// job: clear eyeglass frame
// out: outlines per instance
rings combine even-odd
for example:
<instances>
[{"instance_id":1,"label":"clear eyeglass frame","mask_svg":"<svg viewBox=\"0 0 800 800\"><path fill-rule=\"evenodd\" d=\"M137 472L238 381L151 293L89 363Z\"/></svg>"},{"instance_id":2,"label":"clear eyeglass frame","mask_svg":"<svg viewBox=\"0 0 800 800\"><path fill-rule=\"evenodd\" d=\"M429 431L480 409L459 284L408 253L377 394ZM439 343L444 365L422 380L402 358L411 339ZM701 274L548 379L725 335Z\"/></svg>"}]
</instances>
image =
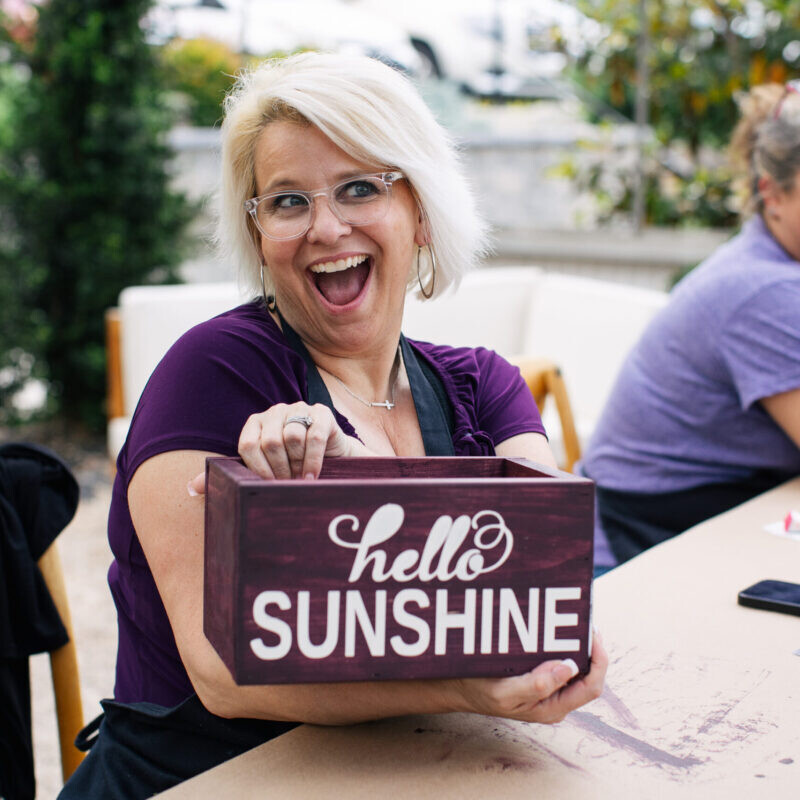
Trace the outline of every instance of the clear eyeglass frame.
<instances>
[{"instance_id":1,"label":"clear eyeglass frame","mask_svg":"<svg viewBox=\"0 0 800 800\"><path fill-rule=\"evenodd\" d=\"M315 207L314 198L325 197L329 208L341 223L353 226L367 225L380 220L386 215L391 204L391 189L393 183L405 177L403 173L397 170L381 172L361 174L350 177L333 185L314 191L294 190L284 190L250 198L244 204L245 210L251 217L258 230L269 239L279 241L294 239L304 236L312 226L315 216ZM296 217L302 223L297 232L286 235L277 235L266 229L259 220L258 210L260 205L266 201L289 196L303 197L307 203L305 215ZM366 179L377 179L386 186L386 197L377 198L382 202L361 204L353 207L360 209L357 219L348 218L334 194L344 186ZM365 217L363 211L368 208L374 208L374 213Z\"/></svg>"}]
</instances>

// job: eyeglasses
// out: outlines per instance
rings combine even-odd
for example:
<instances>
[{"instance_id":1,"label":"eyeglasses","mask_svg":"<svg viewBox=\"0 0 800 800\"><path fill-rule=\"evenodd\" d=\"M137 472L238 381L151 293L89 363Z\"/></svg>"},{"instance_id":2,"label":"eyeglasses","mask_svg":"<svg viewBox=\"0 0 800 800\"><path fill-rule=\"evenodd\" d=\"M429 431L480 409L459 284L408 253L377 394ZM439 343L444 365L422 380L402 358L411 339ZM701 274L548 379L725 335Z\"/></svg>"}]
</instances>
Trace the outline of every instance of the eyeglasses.
<instances>
[{"instance_id":1,"label":"eyeglasses","mask_svg":"<svg viewBox=\"0 0 800 800\"><path fill-rule=\"evenodd\" d=\"M796 79L787 82L785 85L783 94L777 104L773 113L773 120L777 120L780 116L784 103L788 95L792 93L800 94L800 79Z\"/></svg>"},{"instance_id":2,"label":"eyeglasses","mask_svg":"<svg viewBox=\"0 0 800 800\"><path fill-rule=\"evenodd\" d=\"M286 240L303 236L311 227L314 217L314 198L326 197L329 208L342 223L354 226L362 226L378 221L386 215L391 202L391 187L394 182L404 177L403 172L393 171L354 176L332 186L313 192L295 190L272 193L252 198L246 201L244 206L260 232L272 240Z\"/></svg>"}]
</instances>

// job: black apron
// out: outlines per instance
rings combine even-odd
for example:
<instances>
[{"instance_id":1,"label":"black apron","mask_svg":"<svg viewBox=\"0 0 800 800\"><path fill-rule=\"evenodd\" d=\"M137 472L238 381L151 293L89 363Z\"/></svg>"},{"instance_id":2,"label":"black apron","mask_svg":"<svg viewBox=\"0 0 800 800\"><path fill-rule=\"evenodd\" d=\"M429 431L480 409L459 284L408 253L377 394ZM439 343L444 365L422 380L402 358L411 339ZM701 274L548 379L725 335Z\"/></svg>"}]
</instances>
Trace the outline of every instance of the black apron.
<instances>
[{"instance_id":1,"label":"black apron","mask_svg":"<svg viewBox=\"0 0 800 800\"><path fill-rule=\"evenodd\" d=\"M746 481L706 485L679 491L663 493L644 493L616 491L596 486L597 508L603 530L618 563L623 563L644 551L685 531L697 524L726 511L776 486L794 476L788 473L760 471Z\"/></svg>"},{"instance_id":2,"label":"black apron","mask_svg":"<svg viewBox=\"0 0 800 800\"><path fill-rule=\"evenodd\" d=\"M148 798L294 728L298 723L220 718L207 711L195 694L171 709L150 703L122 704L109 699L102 702L103 712L79 734L75 744L88 755L59 795L59 800L136 800ZM418 357L401 334L400 346L416 409L426 454L430 456L453 456L453 411L440 379L424 359ZM326 386L301 339L281 317L284 336L291 347L303 359L307 369L307 403L323 403L337 415Z\"/></svg>"}]
</instances>

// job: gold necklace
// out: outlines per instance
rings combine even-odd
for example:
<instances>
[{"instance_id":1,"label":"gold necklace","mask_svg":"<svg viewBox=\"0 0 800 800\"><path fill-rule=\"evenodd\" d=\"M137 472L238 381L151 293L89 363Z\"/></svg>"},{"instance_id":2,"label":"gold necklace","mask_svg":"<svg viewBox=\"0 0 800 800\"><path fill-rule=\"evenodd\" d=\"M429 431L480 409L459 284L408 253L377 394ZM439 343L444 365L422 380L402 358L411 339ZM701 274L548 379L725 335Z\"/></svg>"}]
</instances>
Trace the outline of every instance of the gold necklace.
<instances>
[{"instance_id":1,"label":"gold necklace","mask_svg":"<svg viewBox=\"0 0 800 800\"><path fill-rule=\"evenodd\" d=\"M399 376L400 347L399 344L393 366L393 370L395 370L395 375L390 388L390 398L384 401L369 401L363 398L350 389L344 381L334 374L326 369L322 368L342 386L348 394L363 404L368 407L380 407L391 411L396 405L394 401L396 383Z\"/></svg>"}]
</instances>

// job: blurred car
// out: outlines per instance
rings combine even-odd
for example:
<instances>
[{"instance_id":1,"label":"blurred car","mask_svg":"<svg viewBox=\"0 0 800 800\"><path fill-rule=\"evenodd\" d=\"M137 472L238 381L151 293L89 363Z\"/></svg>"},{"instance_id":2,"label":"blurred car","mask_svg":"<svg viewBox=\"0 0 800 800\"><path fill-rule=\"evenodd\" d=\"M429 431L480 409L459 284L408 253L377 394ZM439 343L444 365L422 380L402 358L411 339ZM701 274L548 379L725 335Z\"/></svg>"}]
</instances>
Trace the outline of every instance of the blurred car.
<instances>
[{"instance_id":1,"label":"blurred car","mask_svg":"<svg viewBox=\"0 0 800 800\"><path fill-rule=\"evenodd\" d=\"M385 17L376 15L368 9L342 0L158 0L148 15L145 24L152 41L162 43L176 37L187 39L205 37L222 41L234 50L259 55L303 49L315 49L359 53L377 58L394 67L416 76L424 69L422 60L402 27L387 25Z\"/></svg>"},{"instance_id":2,"label":"blurred car","mask_svg":"<svg viewBox=\"0 0 800 800\"><path fill-rule=\"evenodd\" d=\"M349 4L385 17L388 24L405 30L422 59L424 75L452 80L468 92L483 95L517 95L534 94L549 81L557 81L570 57L576 57L600 38L602 27L567 3L555 0L351 0Z\"/></svg>"}]
</instances>

